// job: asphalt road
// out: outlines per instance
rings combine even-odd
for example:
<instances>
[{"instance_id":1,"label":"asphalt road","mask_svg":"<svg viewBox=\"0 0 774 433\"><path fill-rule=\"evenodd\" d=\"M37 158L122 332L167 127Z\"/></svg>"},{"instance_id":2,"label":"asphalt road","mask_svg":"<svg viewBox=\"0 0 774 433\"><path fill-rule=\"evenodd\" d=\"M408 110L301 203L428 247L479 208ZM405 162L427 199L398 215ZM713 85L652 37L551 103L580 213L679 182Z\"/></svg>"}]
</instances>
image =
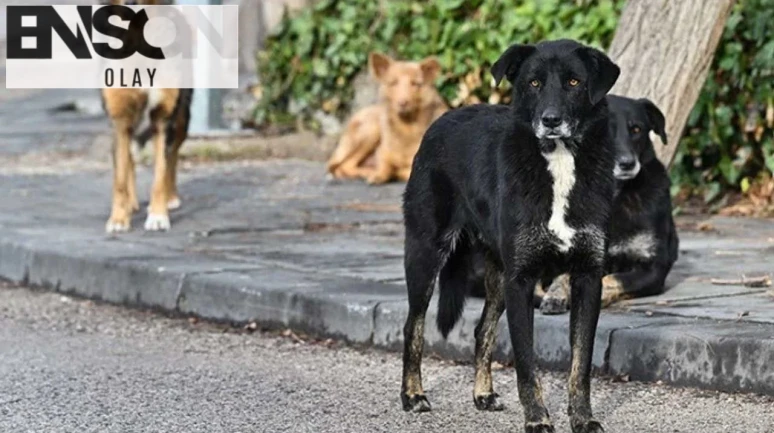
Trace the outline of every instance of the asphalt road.
<instances>
[{"instance_id":1,"label":"asphalt road","mask_svg":"<svg viewBox=\"0 0 774 433\"><path fill-rule=\"evenodd\" d=\"M316 432L448 432L521 431L522 418L515 390L515 375L509 368L495 370L496 389L503 395L508 408L502 413L480 413L471 403L472 367L428 359L423 373L434 412L414 416L401 412L398 398L400 363L398 354L345 347L335 342L303 340L293 335L244 331L225 326L109 306L49 293L0 286L0 432ZM594 381L594 408L609 432L681 432L700 433L774 432L774 397L733 395L636 383L615 383L602 378ZM543 374L543 382L548 403L559 432L568 432L564 375Z\"/></svg>"}]
</instances>

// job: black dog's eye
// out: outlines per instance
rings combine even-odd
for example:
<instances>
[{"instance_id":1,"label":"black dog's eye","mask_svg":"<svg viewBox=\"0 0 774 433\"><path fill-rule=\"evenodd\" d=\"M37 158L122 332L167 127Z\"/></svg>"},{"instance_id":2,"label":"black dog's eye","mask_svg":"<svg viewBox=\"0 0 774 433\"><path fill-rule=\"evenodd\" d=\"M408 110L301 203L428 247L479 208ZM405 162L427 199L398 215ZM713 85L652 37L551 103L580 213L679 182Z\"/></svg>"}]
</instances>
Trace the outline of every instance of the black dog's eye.
<instances>
[{"instance_id":1,"label":"black dog's eye","mask_svg":"<svg viewBox=\"0 0 774 433\"><path fill-rule=\"evenodd\" d=\"M568 83L571 87L575 87L580 83L579 80L573 78L568 81Z\"/></svg>"},{"instance_id":2,"label":"black dog's eye","mask_svg":"<svg viewBox=\"0 0 774 433\"><path fill-rule=\"evenodd\" d=\"M638 126L632 126L630 130L632 134L639 134L641 132L641 128Z\"/></svg>"},{"instance_id":3,"label":"black dog's eye","mask_svg":"<svg viewBox=\"0 0 774 433\"><path fill-rule=\"evenodd\" d=\"M536 88L540 87L540 83L541 84L539 80L533 80L529 82L531 86Z\"/></svg>"}]
</instances>

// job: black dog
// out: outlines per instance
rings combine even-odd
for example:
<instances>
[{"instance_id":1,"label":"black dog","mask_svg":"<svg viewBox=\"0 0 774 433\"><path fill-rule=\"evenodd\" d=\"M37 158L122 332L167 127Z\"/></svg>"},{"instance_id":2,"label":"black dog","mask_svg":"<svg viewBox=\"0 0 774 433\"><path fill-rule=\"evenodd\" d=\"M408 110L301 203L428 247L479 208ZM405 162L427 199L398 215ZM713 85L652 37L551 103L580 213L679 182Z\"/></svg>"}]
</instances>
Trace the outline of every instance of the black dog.
<instances>
[{"instance_id":1,"label":"black dog","mask_svg":"<svg viewBox=\"0 0 774 433\"><path fill-rule=\"evenodd\" d=\"M608 127L616 145L616 162L614 173L617 180L617 192L613 210L606 266L606 275L603 279L602 306L605 307L620 299L655 295L663 292L666 278L678 256L678 239L672 215L672 207L670 195L670 182L666 169L656 156L649 132L654 130L666 145L665 120L663 114L652 102L646 99L637 100L608 94L607 99L612 119ZM562 276L555 281L545 295L540 307L544 314L557 314L567 311L570 296L567 276Z\"/></svg>"},{"instance_id":2,"label":"black dog","mask_svg":"<svg viewBox=\"0 0 774 433\"><path fill-rule=\"evenodd\" d=\"M616 80L621 70L601 52L573 41L565 40L529 45L512 45L492 67L492 73L498 84L504 76L514 85L512 106L475 105L446 113L429 128L417 153L404 195L405 243L405 266L410 310L404 330L405 343L401 397L405 410L426 411L431 408L422 388L420 371L425 315L437 276L441 292L454 289L459 270L453 267L458 258L480 250L485 254L487 299L476 335L476 380L473 398L478 408L494 410L502 408L492 388L490 360L483 357L494 343L496 321L506 309L514 351L520 400L524 408L527 432L554 432L536 373L533 346L533 289L543 276L570 272L572 279L571 329L572 361L569 383L569 411L573 432L602 432L602 426L592 418L590 403L590 366L599 311L607 233L614 192L614 145L608 134L608 110L605 96Z\"/></svg>"}]
</instances>

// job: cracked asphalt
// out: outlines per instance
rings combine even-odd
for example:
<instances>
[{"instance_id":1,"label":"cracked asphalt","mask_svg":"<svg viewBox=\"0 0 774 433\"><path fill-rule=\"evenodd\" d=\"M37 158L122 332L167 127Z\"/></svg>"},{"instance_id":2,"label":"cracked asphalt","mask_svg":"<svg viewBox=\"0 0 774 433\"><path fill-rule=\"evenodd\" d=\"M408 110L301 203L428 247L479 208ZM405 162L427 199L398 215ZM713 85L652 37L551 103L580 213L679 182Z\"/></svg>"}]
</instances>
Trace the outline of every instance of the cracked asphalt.
<instances>
[{"instance_id":1,"label":"cracked asphalt","mask_svg":"<svg viewBox=\"0 0 774 433\"><path fill-rule=\"evenodd\" d=\"M435 411L419 415L404 414L399 405L400 357L395 353L347 347L335 341L315 341L287 332L255 332L183 318L171 318L152 312L126 309L51 293L6 286L0 286L0 431L5 433L28 432L430 432L435 431L478 432L521 431L523 421L515 388L515 373L501 366L495 372L495 386L508 406L503 413L476 412L471 401L473 367L428 359L424 364L425 385ZM774 397L728 394L637 383L619 383L603 377L593 382L593 403L597 417L603 421L608 432L774 433ZM560 433L570 431L564 411L567 401L563 374L542 374L547 403Z\"/></svg>"}]
</instances>

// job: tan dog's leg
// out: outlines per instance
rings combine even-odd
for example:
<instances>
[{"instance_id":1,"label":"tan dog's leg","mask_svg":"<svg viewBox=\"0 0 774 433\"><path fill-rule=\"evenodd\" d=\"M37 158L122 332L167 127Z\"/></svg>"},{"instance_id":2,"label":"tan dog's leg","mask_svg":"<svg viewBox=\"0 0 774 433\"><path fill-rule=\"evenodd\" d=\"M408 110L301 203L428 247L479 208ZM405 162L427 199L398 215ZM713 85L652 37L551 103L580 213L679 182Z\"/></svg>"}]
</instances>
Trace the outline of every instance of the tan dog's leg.
<instances>
[{"instance_id":1,"label":"tan dog's leg","mask_svg":"<svg viewBox=\"0 0 774 433\"><path fill-rule=\"evenodd\" d=\"M350 137L342 138L342 140L352 140L354 144L351 145L353 150L344 161L333 170L332 174L337 178L353 178L364 177L363 173L369 171L359 166L375 151L379 144L377 135L375 140L370 137Z\"/></svg>"},{"instance_id":2,"label":"tan dog's leg","mask_svg":"<svg viewBox=\"0 0 774 433\"><path fill-rule=\"evenodd\" d=\"M166 126L164 120L154 120L154 135L153 139L154 151L154 178L151 193L148 215L145 224L145 230L152 231L162 231L169 230L170 226L168 211L168 196L169 190L167 172L168 168L166 150Z\"/></svg>"},{"instance_id":3,"label":"tan dog's leg","mask_svg":"<svg viewBox=\"0 0 774 433\"><path fill-rule=\"evenodd\" d=\"M153 139L154 153L154 178L151 193L150 203L147 218L145 224L145 230L152 231L161 231L168 230L170 226L168 211L168 194L169 190L167 172L168 168L166 150L166 136L165 125L163 121L154 120L154 135Z\"/></svg>"},{"instance_id":4,"label":"tan dog's leg","mask_svg":"<svg viewBox=\"0 0 774 433\"><path fill-rule=\"evenodd\" d=\"M335 178L354 178L366 176L360 166L367 158L375 152L379 144L381 133L379 115L381 109L377 106L365 108L356 114L350 121L340 140L338 145L328 162L328 170Z\"/></svg>"},{"instance_id":5,"label":"tan dog's leg","mask_svg":"<svg viewBox=\"0 0 774 433\"><path fill-rule=\"evenodd\" d=\"M130 151L129 160L129 166L128 189L129 201L133 212L139 210L139 203L137 195L136 186L136 181L135 162L133 156Z\"/></svg>"},{"instance_id":6,"label":"tan dog's leg","mask_svg":"<svg viewBox=\"0 0 774 433\"><path fill-rule=\"evenodd\" d=\"M166 173L168 190L167 194L168 200L168 209L172 210L181 207L181 200L178 192L177 183L177 175L179 152L182 145L188 135L188 131L190 120L190 107L193 91L189 89L181 89L177 99L178 106L175 110L176 116L172 120L174 123L174 136L172 139L172 147L167 149L167 169Z\"/></svg>"},{"instance_id":7,"label":"tan dog's leg","mask_svg":"<svg viewBox=\"0 0 774 433\"><path fill-rule=\"evenodd\" d=\"M377 185L386 183L393 179L395 172L395 168L383 152L377 151L376 158L376 166L375 170L366 173L366 181L372 185Z\"/></svg>"},{"instance_id":8,"label":"tan dog's leg","mask_svg":"<svg viewBox=\"0 0 774 433\"><path fill-rule=\"evenodd\" d=\"M170 229L170 223L168 209L169 196L172 186L169 182L173 180L169 170L167 146L167 124L173 114L180 90L174 89L161 89L162 94L158 97L160 101L151 113L151 121L153 126L154 166L154 177L148 214L145 224L145 229L149 231L164 231Z\"/></svg>"},{"instance_id":9,"label":"tan dog's leg","mask_svg":"<svg viewBox=\"0 0 774 433\"><path fill-rule=\"evenodd\" d=\"M407 167L406 167L398 169L397 173L397 177L400 181L404 181L404 182L408 181L409 178L411 173L411 166Z\"/></svg>"},{"instance_id":10,"label":"tan dog's leg","mask_svg":"<svg viewBox=\"0 0 774 433\"><path fill-rule=\"evenodd\" d=\"M113 149L114 175L112 195L112 208L111 215L106 224L106 229L107 233L125 232L130 229L130 220L132 212L132 207L129 182L131 177L131 155L130 151L132 126L130 121L125 119L114 120L115 136L115 141Z\"/></svg>"},{"instance_id":11,"label":"tan dog's leg","mask_svg":"<svg viewBox=\"0 0 774 433\"><path fill-rule=\"evenodd\" d=\"M166 175L167 179L167 209L172 210L180 208L180 196L177 192L177 150L172 150L167 156L167 171Z\"/></svg>"},{"instance_id":12,"label":"tan dog's leg","mask_svg":"<svg viewBox=\"0 0 774 433\"><path fill-rule=\"evenodd\" d=\"M177 166L180 142L171 149L170 148L167 154L167 164L165 176L166 176L167 197L168 201L167 200L168 209L171 210L178 209L181 205L181 200L180 200L177 188Z\"/></svg>"}]
</instances>

